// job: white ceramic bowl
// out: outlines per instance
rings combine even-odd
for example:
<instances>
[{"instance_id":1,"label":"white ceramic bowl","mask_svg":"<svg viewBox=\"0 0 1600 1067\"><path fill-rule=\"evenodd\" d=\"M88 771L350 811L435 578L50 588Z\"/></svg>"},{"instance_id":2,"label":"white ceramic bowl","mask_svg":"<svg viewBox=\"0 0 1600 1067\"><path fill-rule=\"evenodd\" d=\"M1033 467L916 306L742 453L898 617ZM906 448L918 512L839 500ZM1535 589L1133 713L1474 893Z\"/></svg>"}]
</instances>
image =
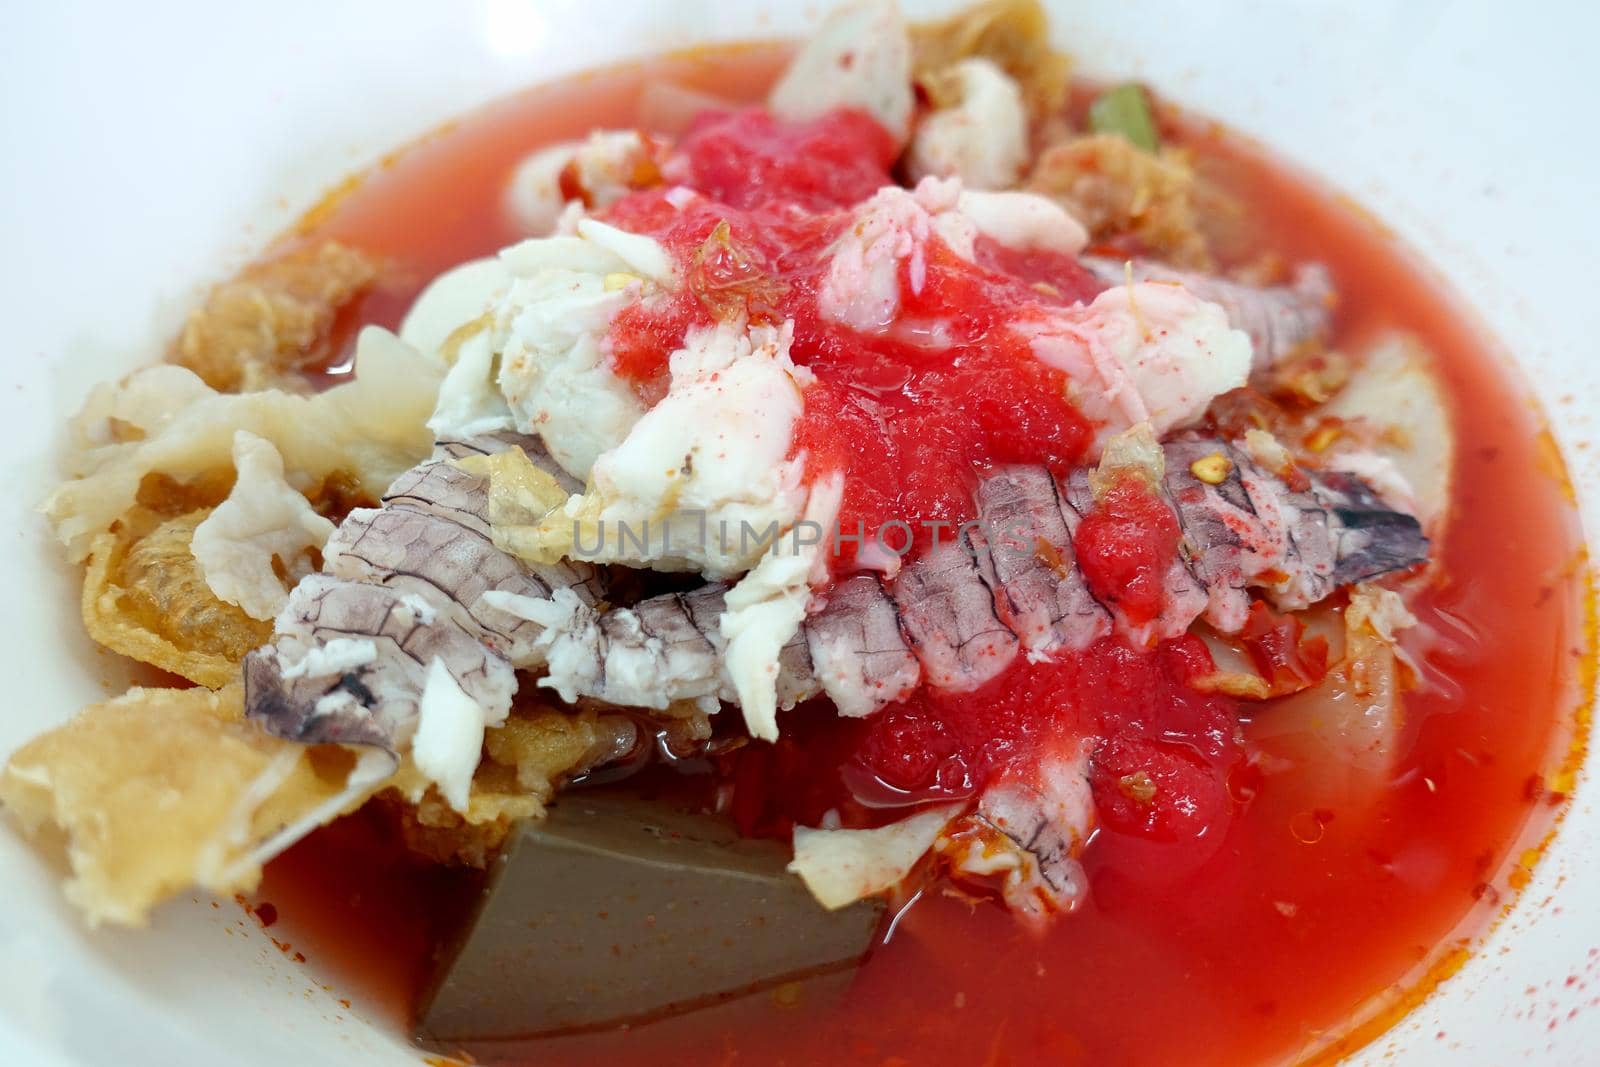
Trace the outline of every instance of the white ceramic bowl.
<instances>
[{"instance_id":1,"label":"white ceramic bowl","mask_svg":"<svg viewBox=\"0 0 1600 1067\"><path fill-rule=\"evenodd\" d=\"M0 403L5 422L7 554L0 558L0 587L9 591L0 658L10 697L0 728L1 752L123 684L118 662L90 646L77 619L74 582L33 510L53 479L49 447L90 383L152 360L202 287L240 264L337 179L450 116L504 92L603 61L706 40L795 34L826 5L742 0L497 0L419 5L287 1L235 6L185 0L162 4L32 4L8 10L0 37L0 152L8 178L0 206L0 284L7 335ZM1363 201L1442 272L1514 354L1549 411L1584 498L1587 528L1600 530L1595 344L1600 328L1592 271L1600 227L1591 189L1600 163L1587 110L1600 97L1591 44L1600 37L1600 7L1573 2L1511 7L1486 0L1236 0L1176 8L1150 0L1072 0L1057 4L1056 31L1090 74L1132 74L1270 144ZM284 956L232 907L185 899L161 910L150 932L86 931L56 893L57 876L8 830L0 834L0 1061L19 1064L409 1064L421 1057ZM1360 1062L1593 1064L1600 1041L1600 910L1600 821L1586 780L1549 855L1516 909L1454 980L1360 1057ZM954 3L907 4L914 11L951 9Z\"/></svg>"}]
</instances>

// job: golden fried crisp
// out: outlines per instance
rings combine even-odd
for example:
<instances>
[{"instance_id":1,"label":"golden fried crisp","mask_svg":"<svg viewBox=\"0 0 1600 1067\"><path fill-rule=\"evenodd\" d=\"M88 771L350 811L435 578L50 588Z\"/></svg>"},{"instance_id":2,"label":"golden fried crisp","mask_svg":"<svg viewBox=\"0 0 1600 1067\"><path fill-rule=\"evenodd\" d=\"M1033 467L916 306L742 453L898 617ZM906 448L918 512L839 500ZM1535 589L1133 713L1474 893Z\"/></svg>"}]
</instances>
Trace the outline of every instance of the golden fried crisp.
<instances>
[{"instance_id":1,"label":"golden fried crisp","mask_svg":"<svg viewBox=\"0 0 1600 1067\"><path fill-rule=\"evenodd\" d=\"M182 481L162 472L147 473L139 482L134 506L120 522L139 522L139 508L165 518L182 516L199 510L212 508L226 499L231 491L236 476L230 466L207 471Z\"/></svg>"},{"instance_id":2,"label":"golden fried crisp","mask_svg":"<svg viewBox=\"0 0 1600 1067\"><path fill-rule=\"evenodd\" d=\"M167 519L155 513L134 514L95 540L88 563L81 600L83 619L89 635L107 648L215 689L237 679L244 655L270 638L272 622L250 618L240 608L219 600L211 590L189 548L196 526L211 512L208 508Z\"/></svg>"},{"instance_id":3,"label":"golden fried crisp","mask_svg":"<svg viewBox=\"0 0 1600 1067\"><path fill-rule=\"evenodd\" d=\"M89 636L111 650L213 688L235 681L244 654L271 638L271 621L257 620L214 595L190 549L195 530L217 503L228 497L233 476L231 470L217 470L183 483L164 474L148 474L140 483L136 504L92 543L80 605ZM335 470L307 495L314 509L336 523L355 507L372 506L372 501L352 475Z\"/></svg>"},{"instance_id":4,"label":"golden fried crisp","mask_svg":"<svg viewBox=\"0 0 1600 1067\"><path fill-rule=\"evenodd\" d=\"M1038 0L990 0L965 9L942 21L912 27L914 80L935 95L950 66L971 56L991 59L1021 86L1031 121L1036 128L1061 115L1065 105L1070 73L1070 59L1050 46L1048 18Z\"/></svg>"},{"instance_id":5,"label":"golden fried crisp","mask_svg":"<svg viewBox=\"0 0 1600 1067\"><path fill-rule=\"evenodd\" d=\"M502 725L487 732L484 751L492 762L514 769L519 787L547 798L560 780L626 754L637 744L639 733L631 719L621 715L598 715L592 711L573 713L555 708L522 708Z\"/></svg>"},{"instance_id":6,"label":"golden fried crisp","mask_svg":"<svg viewBox=\"0 0 1600 1067\"><path fill-rule=\"evenodd\" d=\"M226 392L249 391L272 387L293 387L295 372L324 365L334 354L335 324L340 311L372 284L379 270L373 261L361 253L330 241L318 247L298 249L278 258L246 267L238 276L213 288L202 308L194 310L173 349L172 360L191 369L215 389Z\"/></svg>"},{"instance_id":7,"label":"golden fried crisp","mask_svg":"<svg viewBox=\"0 0 1600 1067\"><path fill-rule=\"evenodd\" d=\"M242 719L241 687L220 690L133 689L119 698L83 709L72 720L22 746L0 772L0 799L31 837L51 827L64 836L71 875L64 891L92 923L144 924L153 905L191 885L219 893L247 891L259 880L261 861L304 829L328 821L362 803L371 790L347 785L356 758L341 748L311 748L272 737Z\"/></svg>"},{"instance_id":8,"label":"golden fried crisp","mask_svg":"<svg viewBox=\"0 0 1600 1067\"><path fill-rule=\"evenodd\" d=\"M514 770L486 760L480 764L471 786L467 813L458 813L448 804L435 787L406 781L407 769L402 767L400 786L383 797L400 808L402 837L410 850L436 862L485 867L521 819L542 817L549 790L540 795L521 791ZM410 785L421 786L421 793L414 802L405 799Z\"/></svg>"},{"instance_id":9,"label":"golden fried crisp","mask_svg":"<svg viewBox=\"0 0 1600 1067\"><path fill-rule=\"evenodd\" d=\"M1158 154L1147 152L1115 133L1073 137L1042 151L1025 186L1054 198L1087 228L1094 242L1131 238L1141 248L1181 268L1200 270L1210 269L1212 260L1197 221L1194 172L1180 151L1166 150Z\"/></svg>"},{"instance_id":10,"label":"golden fried crisp","mask_svg":"<svg viewBox=\"0 0 1600 1067\"><path fill-rule=\"evenodd\" d=\"M545 805L560 785L598 765L630 752L639 740L638 729L629 718L619 715L598 715L592 711L573 712L531 703L517 707L505 723L486 732L485 756L473 776L466 813L457 813L406 758L384 798L400 807L402 832L410 849L436 861L484 867L520 819L543 816Z\"/></svg>"}]
</instances>

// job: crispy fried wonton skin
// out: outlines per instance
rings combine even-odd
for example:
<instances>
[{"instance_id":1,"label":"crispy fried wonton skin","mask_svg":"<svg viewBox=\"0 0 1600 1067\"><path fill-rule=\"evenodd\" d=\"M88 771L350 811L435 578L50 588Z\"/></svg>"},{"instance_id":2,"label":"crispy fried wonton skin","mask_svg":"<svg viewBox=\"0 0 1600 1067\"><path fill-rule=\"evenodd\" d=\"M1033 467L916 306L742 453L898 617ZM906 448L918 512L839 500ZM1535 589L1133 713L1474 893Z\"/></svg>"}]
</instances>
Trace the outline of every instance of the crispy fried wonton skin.
<instances>
[{"instance_id":1,"label":"crispy fried wonton skin","mask_svg":"<svg viewBox=\"0 0 1600 1067\"><path fill-rule=\"evenodd\" d=\"M220 893L247 891L258 882L261 867L250 852L259 842L334 800L329 817L360 804L367 794L359 791L337 804L355 759L344 750L307 748L268 735L243 720L240 688L232 685L216 693L205 689L134 689L119 698L87 707L66 723L21 747L0 773L0 799L32 836L50 827L64 835L71 876L65 891L93 923L144 924L153 905L192 884Z\"/></svg>"},{"instance_id":2,"label":"crispy fried wonton skin","mask_svg":"<svg viewBox=\"0 0 1600 1067\"><path fill-rule=\"evenodd\" d=\"M237 678L242 657L270 637L272 622L252 619L237 607L219 600L210 590L189 547L196 526L211 512L208 508L165 519L155 515L132 516L95 540L86 572L82 596L83 619L90 637L109 649L215 689ZM141 533L138 527L151 522L155 523Z\"/></svg>"},{"instance_id":3,"label":"crispy fried wonton skin","mask_svg":"<svg viewBox=\"0 0 1600 1067\"><path fill-rule=\"evenodd\" d=\"M171 354L174 361L193 370L210 386L224 392L248 391L271 387L304 389L297 372L323 367L334 354L338 314L371 286L378 274L377 264L364 254L332 241L251 266L212 290L203 306L192 313Z\"/></svg>"}]
</instances>

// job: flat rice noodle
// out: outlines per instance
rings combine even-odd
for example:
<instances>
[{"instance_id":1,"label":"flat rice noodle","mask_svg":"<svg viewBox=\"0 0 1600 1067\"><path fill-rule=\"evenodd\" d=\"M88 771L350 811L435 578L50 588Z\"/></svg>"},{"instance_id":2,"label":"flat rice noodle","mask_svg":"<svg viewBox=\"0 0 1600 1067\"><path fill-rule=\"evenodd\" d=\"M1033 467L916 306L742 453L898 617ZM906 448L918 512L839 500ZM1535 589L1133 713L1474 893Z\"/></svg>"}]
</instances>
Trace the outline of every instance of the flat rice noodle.
<instances>
[{"instance_id":1,"label":"flat rice noodle","mask_svg":"<svg viewBox=\"0 0 1600 1067\"><path fill-rule=\"evenodd\" d=\"M1341 392L1332 398L1320 411L1365 426L1371 451L1391 461L1407 483L1416 501L1416 514L1431 538L1437 540L1447 521L1452 485L1456 437L1447 393L1435 370L1435 356L1410 334L1389 334L1377 342L1365 355Z\"/></svg>"},{"instance_id":2,"label":"flat rice noodle","mask_svg":"<svg viewBox=\"0 0 1600 1067\"><path fill-rule=\"evenodd\" d=\"M1357 812L1373 802L1386 785L1402 753L1406 735L1403 692L1409 679L1396 644L1375 630L1369 612L1345 609L1339 614L1344 624L1343 651L1320 685L1261 706L1246 728L1248 736L1264 755L1263 770L1279 780L1273 790L1286 799L1291 795L1307 808ZM1352 597L1371 596L1358 586ZM1396 595L1382 589L1383 597Z\"/></svg>"}]
</instances>

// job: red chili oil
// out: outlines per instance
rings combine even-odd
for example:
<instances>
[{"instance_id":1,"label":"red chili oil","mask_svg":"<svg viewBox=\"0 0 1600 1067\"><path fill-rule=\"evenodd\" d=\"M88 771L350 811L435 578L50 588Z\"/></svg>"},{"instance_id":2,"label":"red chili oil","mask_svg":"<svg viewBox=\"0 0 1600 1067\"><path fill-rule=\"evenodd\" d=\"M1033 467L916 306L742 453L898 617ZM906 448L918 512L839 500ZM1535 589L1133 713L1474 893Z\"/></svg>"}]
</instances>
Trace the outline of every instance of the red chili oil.
<instances>
[{"instance_id":1,"label":"red chili oil","mask_svg":"<svg viewBox=\"0 0 1600 1067\"><path fill-rule=\"evenodd\" d=\"M1440 636L1426 659L1429 686L1405 695L1402 753L1393 772L1354 803L1329 802L1323 768L1261 761L1255 733L1273 712L1198 693L1188 684L1209 662L1189 639L1141 653L1110 640L1071 661L1016 671L968 697L922 694L865 722L841 722L819 706L789 712L779 745L752 747L735 780L741 820L761 831L853 798L957 795L1054 728L1100 731L1094 782L1101 827L1084 856L1093 899L1039 936L994 905L932 888L901 914L841 1000L824 1004L760 996L710 1022L693 1014L629 1030L541 1042L525 1062L583 1064L1216 1064L1269 1062L1340 1050L1336 1035L1491 916L1492 884L1511 852L1544 827L1545 799L1569 787L1574 710L1591 641L1584 624L1585 564L1575 511L1549 435L1476 321L1357 208L1218 127L1167 115L1164 135L1191 148L1198 168L1248 205L1230 252L1241 260L1263 250L1329 265L1341 295L1335 341L1354 350L1391 328L1413 332L1438 356L1459 436L1453 510L1438 545L1442 576L1414 605L1423 625ZM744 101L758 98L786 51L767 46L705 51L586 75L496 103L404 151L312 214L292 240L339 239L387 258L386 283L358 310L361 320L391 325L434 273L520 238L503 202L503 184L517 160L535 146L641 120L641 87L658 79ZM880 522L887 514L967 514L947 476L976 449L994 457L1066 465L1082 452L1084 428L1055 406L1021 404L1032 386L980 362L944 361L925 380L892 347L878 354L895 375L868 413L845 383L827 406L833 421L806 425L804 446L848 471L859 490L845 521ZM436 928L465 882L406 861L370 815L324 829L270 867L264 891L315 964L400 1022L421 980ZM758 176L823 202L846 194L819 173ZM635 346L627 370L643 387L676 323ZM753 178L732 142L705 179L736 191ZM820 369L841 358L818 330L796 358ZM1064 275L1062 263L992 264L1032 280ZM932 410L886 402L910 389L931 396ZM1148 785L1184 804L1142 805ZM865 174L882 160L867 153L846 161ZM932 299L961 303L962 293L940 290Z\"/></svg>"}]
</instances>

